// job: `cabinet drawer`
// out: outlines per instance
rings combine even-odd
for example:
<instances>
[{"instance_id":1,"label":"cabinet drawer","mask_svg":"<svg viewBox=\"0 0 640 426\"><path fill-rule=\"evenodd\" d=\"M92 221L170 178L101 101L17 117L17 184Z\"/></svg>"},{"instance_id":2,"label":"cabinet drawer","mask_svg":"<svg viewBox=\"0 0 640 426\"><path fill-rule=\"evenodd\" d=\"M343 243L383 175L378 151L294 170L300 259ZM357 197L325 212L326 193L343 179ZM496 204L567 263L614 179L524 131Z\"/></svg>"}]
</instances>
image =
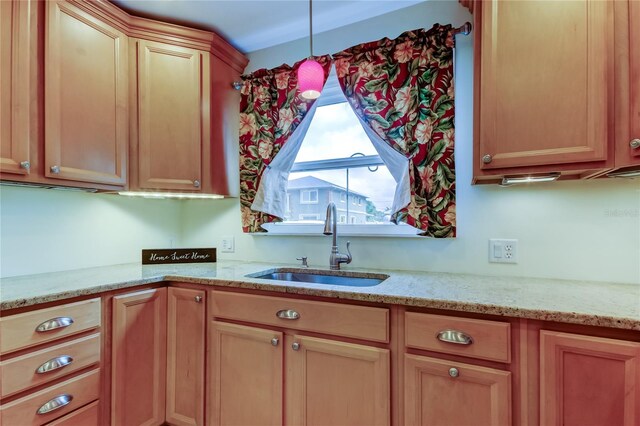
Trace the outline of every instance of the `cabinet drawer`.
<instances>
[{"instance_id":1,"label":"cabinet drawer","mask_svg":"<svg viewBox=\"0 0 640 426\"><path fill-rule=\"evenodd\" d=\"M101 307L99 298L23 313L0 318L0 353L5 353L43 343L99 326L101 319Z\"/></svg>"},{"instance_id":2,"label":"cabinet drawer","mask_svg":"<svg viewBox=\"0 0 640 426\"><path fill-rule=\"evenodd\" d=\"M100 369L96 369L14 401L5 405L0 408L0 422L4 426L19 426L42 425L66 414L99 398ZM58 401L60 405L56 409L53 401ZM44 411L40 415L38 411Z\"/></svg>"},{"instance_id":3,"label":"cabinet drawer","mask_svg":"<svg viewBox=\"0 0 640 426\"><path fill-rule=\"evenodd\" d=\"M99 401L95 401L67 415L48 424L47 426L99 426Z\"/></svg>"},{"instance_id":4,"label":"cabinet drawer","mask_svg":"<svg viewBox=\"0 0 640 426\"><path fill-rule=\"evenodd\" d=\"M436 315L406 312L405 319L406 347L459 355L481 359L510 363L510 323Z\"/></svg>"},{"instance_id":5,"label":"cabinet drawer","mask_svg":"<svg viewBox=\"0 0 640 426\"><path fill-rule=\"evenodd\" d=\"M88 336L8 360L0 362L0 378L2 382L1 398L29 388L46 383L52 380L96 363L100 360L100 334L96 333Z\"/></svg>"},{"instance_id":6,"label":"cabinet drawer","mask_svg":"<svg viewBox=\"0 0 640 426\"><path fill-rule=\"evenodd\" d=\"M210 302L211 312L215 317L270 325L294 329L381 342L388 342L389 336L388 309L326 302L322 302L246 294L216 291L211 292ZM283 311L289 311L295 318L297 312L297 318L283 319L276 314Z\"/></svg>"}]
</instances>

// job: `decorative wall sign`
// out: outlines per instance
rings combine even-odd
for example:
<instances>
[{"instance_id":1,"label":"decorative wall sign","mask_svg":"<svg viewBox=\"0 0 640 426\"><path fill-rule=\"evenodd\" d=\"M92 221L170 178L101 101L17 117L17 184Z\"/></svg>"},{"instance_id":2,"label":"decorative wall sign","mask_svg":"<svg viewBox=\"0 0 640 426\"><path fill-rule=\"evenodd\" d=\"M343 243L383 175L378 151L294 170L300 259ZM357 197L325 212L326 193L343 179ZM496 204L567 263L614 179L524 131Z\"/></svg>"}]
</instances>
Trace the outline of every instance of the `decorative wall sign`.
<instances>
[{"instance_id":1,"label":"decorative wall sign","mask_svg":"<svg viewBox=\"0 0 640 426\"><path fill-rule=\"evenodd\" d=\"M142 265L159 264L188 263L212 263L216 262L216 248L189 248L185 249L142 249Z\"/></svg>"}]
</instances>

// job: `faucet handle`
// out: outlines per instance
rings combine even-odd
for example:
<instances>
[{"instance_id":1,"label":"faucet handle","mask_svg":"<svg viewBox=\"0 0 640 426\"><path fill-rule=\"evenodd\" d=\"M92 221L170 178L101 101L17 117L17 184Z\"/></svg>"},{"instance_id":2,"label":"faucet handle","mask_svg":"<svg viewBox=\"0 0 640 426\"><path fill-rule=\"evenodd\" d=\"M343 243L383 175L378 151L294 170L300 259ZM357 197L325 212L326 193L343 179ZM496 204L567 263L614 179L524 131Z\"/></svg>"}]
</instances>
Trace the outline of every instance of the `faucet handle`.
<instances>
[{"instance_id":1,"label":"faucet handle","mask_svg":"<svg viewBox=\"0 0 640 426\"><path fill-rule=\"evenodd\" d=\"M307 257L305 256L300 257L295 259L302 262L302 265L300 266L307 267L308 267Z\"/></svg>"},{"instance_id":2,"label":"faucet handle","mask_svg":"<svg viewBox=\"0 0 640 426\"><path fill-rule=\"evenodd\" d=\"M352 256L350 250L350 246L351 242L349 241L348 240L346 245L347 255L347 259L345 263L350 264L352 260Z\"/></svg>"}]
</instances>

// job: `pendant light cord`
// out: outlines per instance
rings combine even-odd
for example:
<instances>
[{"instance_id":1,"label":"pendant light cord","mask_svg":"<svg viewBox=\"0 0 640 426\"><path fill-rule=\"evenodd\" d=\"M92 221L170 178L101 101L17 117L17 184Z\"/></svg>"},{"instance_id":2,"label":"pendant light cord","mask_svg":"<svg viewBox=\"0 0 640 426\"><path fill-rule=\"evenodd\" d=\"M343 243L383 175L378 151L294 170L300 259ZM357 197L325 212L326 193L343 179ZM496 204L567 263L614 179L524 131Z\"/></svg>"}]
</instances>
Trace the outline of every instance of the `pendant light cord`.
<instances>
[{"instance_id":1,"label":"pendant light cord","mask_svg":"<svg viewBox=\"0 0 640 426\"><path fill-rule=\"evenodd\" d=\"M309 18L310 38L310 58L314 57L313 56L313 34L312 13L312 0L309 0Z\"/></svg>"}]
</instances>

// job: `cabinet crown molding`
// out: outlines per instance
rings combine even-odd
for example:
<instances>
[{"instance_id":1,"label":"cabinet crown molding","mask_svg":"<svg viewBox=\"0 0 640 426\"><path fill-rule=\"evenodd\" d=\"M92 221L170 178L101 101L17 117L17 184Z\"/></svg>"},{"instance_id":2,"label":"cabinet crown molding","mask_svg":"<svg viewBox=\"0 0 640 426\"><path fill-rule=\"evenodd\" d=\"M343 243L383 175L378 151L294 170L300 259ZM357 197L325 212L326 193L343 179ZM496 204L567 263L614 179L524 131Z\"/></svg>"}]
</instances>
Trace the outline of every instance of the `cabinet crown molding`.
<instances>
[{"instance_id":1,"label":"cabinet crown molding","mask_svg":"<svg viewBox=\"0 0 640 426\"><path fill-rule=\"evenodd\" d=\"M129 14L107 0L69 0L72 4L91 12L97 14L130 37L138 38L152 41L168 43L179 46L206 51L217 57L241 74L249 61L247 57L236 49L221 36L213 32L196 29L140 17Z\"/></svg>"}]
</instances>

